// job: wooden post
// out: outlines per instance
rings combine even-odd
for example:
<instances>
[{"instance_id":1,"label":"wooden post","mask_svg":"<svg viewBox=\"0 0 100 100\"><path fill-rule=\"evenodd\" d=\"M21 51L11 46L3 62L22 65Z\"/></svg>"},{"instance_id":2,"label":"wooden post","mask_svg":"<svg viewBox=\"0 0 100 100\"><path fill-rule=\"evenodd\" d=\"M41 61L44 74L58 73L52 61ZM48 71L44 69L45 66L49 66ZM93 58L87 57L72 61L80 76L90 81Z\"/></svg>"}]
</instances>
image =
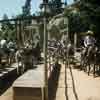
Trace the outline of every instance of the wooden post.
<instances>
[{"instance_id":1,"label":"wooden post","mask_svg":"<svg viewBox=\"0 0 100 100\"><path fill-rule=\"evenodd\" d=\"M44 72L45 78L44 82L45 80L45 99L48 100L48 72L47 59L47 29L46 18L44 16L44 63L45 71Z\"/></svg>"},{"instance_id":2,"label":"wooden post","mask_svg":"<svg viewBox=\"0 0 100 100\"><path fill-rule=\"evenodd\" d=\"M44 75L45 75L45 80L44 81L45 82L45 100L48 100L48 66L47 66L47 42L48 42L48 33L47 33L47 19L46 19L46 15L44 15L44 67L45 67ZM46 4L44 5L44 14L46 13L46 6L48 6ZM45 3L45 2L44 2Z\"/></svg>"},{"instance_id":3,"label":"wooden post","mask_svg":"<svg viewBox=\"0 0 100 100\"><path fill-rule=\"evenodd\" d=\"M21 33L20 37L21 35L21 44L24 45L24 40L25 42L24 37L24 25L23 21L20 22L21 24L20 28L21 26L21 30L20 35Z\"/></svg>"},{"instance_id":4,"label":"wooden post","mask_svg":"<svg viewBox=\"0 0 100 100\"><path fill-rule=\"evenodd\" d=\"M77 44L77 33L75 33L74 36L74 54L76 52Z\"/></svg>"},{"instance_id":5,"label":"wooden post","mask_svg":"<svg viewBox=\"0 0 100 100\"><path fill-rule=\"evenodd\" d=\"M20 41L19 35L20 31L19 26L19 21L14 22L16 23L16 31L17 43L19 49L20 43L19 39Z\"/></svg>"}]
</instances>

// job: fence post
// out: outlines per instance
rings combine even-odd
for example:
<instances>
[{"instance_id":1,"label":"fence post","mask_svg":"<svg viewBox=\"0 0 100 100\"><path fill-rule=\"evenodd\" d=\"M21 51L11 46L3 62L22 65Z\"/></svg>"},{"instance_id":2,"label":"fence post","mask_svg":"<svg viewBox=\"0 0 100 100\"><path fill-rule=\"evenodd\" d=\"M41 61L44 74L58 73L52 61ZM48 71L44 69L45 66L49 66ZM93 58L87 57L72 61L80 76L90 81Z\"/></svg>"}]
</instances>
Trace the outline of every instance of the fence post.
<instances>
[{"instance_id":1,"label":"fence post","mask_svg":"<svg viewBox=\"0 0 100 100\"><path fill-rule=\"evenodd\" d=\"M76 52L77 44L77 33L75 33L74 36L74 54Z\"/></svg>"}]
</instances>

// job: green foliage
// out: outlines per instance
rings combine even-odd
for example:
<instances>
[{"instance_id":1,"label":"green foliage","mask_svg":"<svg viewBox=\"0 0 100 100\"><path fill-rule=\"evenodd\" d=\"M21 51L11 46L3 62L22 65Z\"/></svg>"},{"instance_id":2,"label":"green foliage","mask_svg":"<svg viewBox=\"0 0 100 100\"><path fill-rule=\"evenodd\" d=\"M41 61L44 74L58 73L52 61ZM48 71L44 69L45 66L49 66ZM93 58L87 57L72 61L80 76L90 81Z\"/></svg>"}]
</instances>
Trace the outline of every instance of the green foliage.
<instances>
[{"instance_id":1,"label":"green foliage","mask_svg":"<svg viewBox=\"0 0 100 100\"><path fill-rule=\"evenodd\" d=\"M52 12L54 13L52 14L58 14L62 12L62 4L61 0L50 0L49 3L50 6L49 7L51 11Z\"/></svg>"},{"instance_id":2,"label":"green foliage","mask_svg":"<svg viewBox=\"0 0 100 100\"><path fill-rule=\"evenodd\" d=\"M23 11L22 15L23 13L23 17L30 16L32 14L30 13L31 7L31 0L26 0L25 4L22 8L22 13Z\"/></svg>"},{"instance_id":3,"label":"green foliage","mask_svg":"<svg viewBox=\"0 0 100 100\"><path fill-rule=\"evenodd\" d=\"M48 8L50 12L49 11L50 15L52 15L53 16L63 12L62 5L62 0L49 0L48 3ZM42 9L44 5L40 4L40 9ZM42 12L41 11L41 13L42 13Z\"/></svg>"},{"instance_id":4,"label":"green foliage","mask_svg":"<svg viewBox=\"0 0 100 100\"><path fill-rule=\"evenodd\" d=\"M3 38L9 40L15 40L16 38L15 30L14 27L10 21L4 21L6 22L2 22L1 25L0 38L1 40ZM3 20L8 20L8 18L7 14L4 14L3 16Z\"/></svg>"},{"instance_id":5,"label":"green foliage","mask_svg":"<svg viewBox=\"0 0 100 100\"><path fill-rule=\"evenodd\" d=\"M31 0L26 0L24 6L22 8L22 14L18 17L23 17L24 18L30 16L31 16ZM25 20L24 23L24 25L28 25L32 22L29 20Z\"/></svg>"},{"instance_id":6,"label":"green foliage","mask_svg":"<svg viewBox=\"0 0 100 100\"><path fill-rule=\"evenodd\" d=\"M69 19L69 32L71 33L73 33L78 32L76 33L84 32L88 30L92 30L95 34L96 36L100 38L99 32L100 34L100 27L99 29L100 23L100 2L97 0L80 0L80 2L76 5L75 5L72 7L66 7L65 12L64 10L65 17L66 15ZM73 13L73 12L76 8L76 13ZM77 7L78 4L78 9Z\"/></svg>"},{"instance_id":7,"label":"green foliage","mask_svg":"<svg viewBox=\"0 0 100 100\"><path fill-rule=\"evenodd\" d=\"M7 28L13 29L13 27L9 21L4 21L6 22L2 22L1 27L1 29L5 31ZM3 16L3 20L8 20L8 18L7 14L4 14Z\"/></svg>"},{"instance_id":8,"label":"green foliage","mask_svg":"<svg viewBox=\"0 0 100 100\"><path fill-rule=\"evenodd\" d=\"M73 8L68 9L70 8L66 8L64 13L67 18L68 18L68 23L69 31L70 35L72 33L78 32L76 33L85 32L83 31L87 30L88 26L88 22L84 19L87 17L83 15L85 14L80 14L80 13L77 9Z\"/></svg>"},{"instance_id":9,"label":"green foliage","mask_svg":"<svg viewBox=\"0 0 100 100\"><path fill-rule=\"evenodd\" d=\"M99 32L100 34L100 27L99 29L100 23L100 1L98 0L81 0L80 6L80 10L81 14L83 12L85 12L84 16L88 16L84 19L89 23L89 27L88 28L95 32L95 35L100 38Z\"/></svg>"}]
</instances>

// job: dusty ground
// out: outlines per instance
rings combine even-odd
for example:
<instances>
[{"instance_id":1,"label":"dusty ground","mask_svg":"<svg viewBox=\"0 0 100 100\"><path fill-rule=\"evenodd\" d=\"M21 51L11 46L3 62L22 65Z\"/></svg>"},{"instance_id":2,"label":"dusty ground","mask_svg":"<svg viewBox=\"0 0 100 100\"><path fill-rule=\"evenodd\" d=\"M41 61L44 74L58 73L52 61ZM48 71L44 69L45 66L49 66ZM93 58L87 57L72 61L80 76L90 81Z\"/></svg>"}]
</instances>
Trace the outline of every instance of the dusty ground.
<instances>
[{"instance_id":1,"label":"dusty ground","mask_svg":"<svg viewBox=\"0 0 100 100\"><path fill-rule=\"evenodd\" d=\"M54 79L50 79L49 96L50 100L100 100L100 76L95 78L94 79L92 74L89 75L91 76L86 75L88 74L84 72L79 70L79 69L70 68L66 68L66 69L65 71L65 67L63 64L62 66L58 68L56 73L55 74L56 77L52 78ZM12 100L12 88L10 87L7 91L0 96L0 100Z\"/></svg>"},{"instance_id":2,"label":"dusty ground","mask_svg":"<svg viewBox=\"0 0 100 100\"><path fill-rule=\"evenodd\" d=\"M72 67L70 68L66 68L66 72L65 70L65 66L63 64L60 71L60 74L58 80L55 81L56 82L58 81L58 83L54 85L53 83L53 86L57 88L56 90L54 89L56 91L55 96L52 96L54 97L49 100L100 100L100 76L99 76L95 78L94 78L92 73L91 72L90 76L86 75L88 74L83 71L78 70L80 69L76 69Z\"/></svg>"},{"instance_id":3,"label":"dusty ground","mask_svg":"<svg viewBox=\"0 0 100 100\"><path fill-rule=\"evenodd\" d=\"M12 88L8 88L8 89L1 97L0 95L0 100L13 100L12 97Z\"/></svg>"}]
</instances>

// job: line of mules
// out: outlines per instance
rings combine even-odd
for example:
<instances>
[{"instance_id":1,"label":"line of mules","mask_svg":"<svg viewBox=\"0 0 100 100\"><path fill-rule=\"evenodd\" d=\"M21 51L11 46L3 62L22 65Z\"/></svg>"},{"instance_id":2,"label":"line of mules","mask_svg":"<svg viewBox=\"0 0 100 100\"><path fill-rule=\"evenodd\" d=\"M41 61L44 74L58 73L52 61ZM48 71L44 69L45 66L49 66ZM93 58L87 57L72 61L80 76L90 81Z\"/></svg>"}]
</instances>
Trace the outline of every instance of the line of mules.
<instances>
[{"instance_id":1,"label":"line of mules","mask_svg":"<svg viewBox=\"0 0 100 100\"><path fill-rule=\"evenodd\" d=\"M100 51L98 47L96 46L89 46L87 51L87 48L82 48L81 51L81 56L80 60L81 58L80 65L80 69L85 70L83 71L88 72L88 74L89 76L92 69L93 73L94 77L95 77L97 70L99 73L100 69ZM69 61L70 63L70 57L73 61L75 51L73 50L75 50L74 46L70 43L69 43L66 45L62 46L62 43L61 45L57 45L57 44L56 42L56 46L52 46L50 47L49 45L49 56L53 58L53 60L56 59L56 60L58 59L63 60L63 64L66 60L67 62Z\"/></svg>"},{"instance_id":2,"label":"line of mules","mask_svg":"<svg viewBox=\"0 0 100 100\"><path fill-rule=\"evenodd\" d=\"M60 61L62 61L63 63L65 63L66 59L70 58L69 59L71 58L74 57L74 46L71 44L71 42L68 43L66 44L62 44L60 41L55 41L55 43L54 43L55 45L52 46L52 44L50 45L50 42L48 47L48 55L49 55L49 58L53 58L53 61L57 61L58 60L58 61L60 60ZM69 58L69 57L71 57ZM52 41L51 41L52 42ZM68 57L68 58L67 57Z\"/></svg>"},{"instance_id":3,"label":"line of mules","mask_svg":"<svg viewBox=\"0 0 100 100\"><path fill-rule=\"evenodd\" d=\"M100 61L100 50L95 46L90 46L87 48L82 48L81 53L81 63L80 61L81 65L81 69L85 71L86 73L87 71L89 76L91 69L93 71L93 75L95 78L96 72L97 71L99 71L100 69L100 65L99 67Z\"/></svg>"}]
</instances>

